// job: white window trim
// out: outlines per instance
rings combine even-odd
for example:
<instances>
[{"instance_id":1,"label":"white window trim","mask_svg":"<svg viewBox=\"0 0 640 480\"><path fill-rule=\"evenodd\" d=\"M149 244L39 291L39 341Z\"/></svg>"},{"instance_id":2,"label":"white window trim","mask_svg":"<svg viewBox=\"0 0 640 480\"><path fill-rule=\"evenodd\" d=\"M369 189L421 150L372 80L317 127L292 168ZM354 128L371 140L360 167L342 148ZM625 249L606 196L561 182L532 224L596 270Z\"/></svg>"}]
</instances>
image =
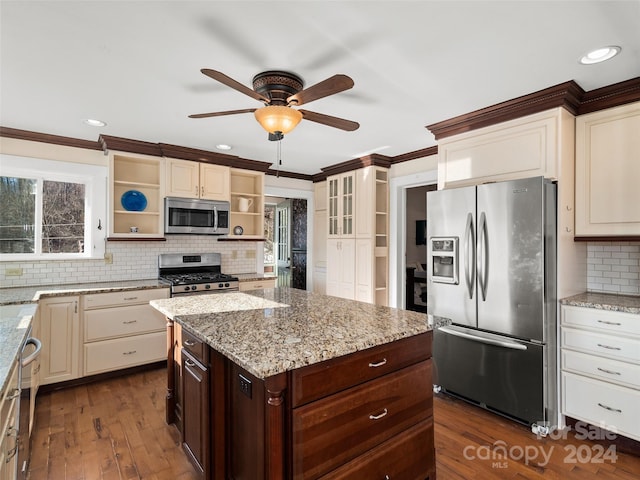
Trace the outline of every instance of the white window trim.
<instances>
[{"instance_id":1,"label":"white window trim","mask_svg":"<svg viewBox=\"0 0 640 480\"><path fill-rule=\"evenodd\" d=\"M0 253L0 261L20 261L90 259L104 259L106 235L106 208L108 167L104 166L48 160L0 154L0 176L17 177L82 183L86 185L85 196L85 252L81 253L33 254L22 253L16 254ZM37 210L36 215L42 215Z\"/></svg>"}]
</instances>

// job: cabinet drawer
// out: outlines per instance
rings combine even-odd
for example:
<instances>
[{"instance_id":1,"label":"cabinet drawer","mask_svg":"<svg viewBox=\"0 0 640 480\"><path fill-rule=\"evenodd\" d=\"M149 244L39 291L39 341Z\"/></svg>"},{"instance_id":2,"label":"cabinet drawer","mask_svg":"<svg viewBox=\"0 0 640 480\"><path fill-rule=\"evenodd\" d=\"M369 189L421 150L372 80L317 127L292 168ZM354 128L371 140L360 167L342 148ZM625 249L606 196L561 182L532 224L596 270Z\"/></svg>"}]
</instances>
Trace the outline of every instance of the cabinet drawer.
<instances>
[{"instance_id":1,"label":"cabinet drawer","mask_svg":"<svg viewBox=\"0 0 640 480\"><path fill-rule=\"evenodd\" d=\"M593 328L597 329L613 334L630 334L640 336L640 315L637 315L624 312L619 312L589 308L585 308L569 306L562 306L562 324L567 326Z\"/></svg>"},{"instance_id":2,"label":"cabinet drawer","mask_svg":"<svg viewBox=\"0 0 640 480\"><path fill-rule=\"evenodd\" d=\"M434 459L435 453L433 439L433 419L428 419L369 451L322 477L321 480L383 479L423 480L431 474L428 469L429 465L435 465ZM413 459L408 463L406 459Z\"/></svg>"},{"instance_id":3,"label":"cabinet drawer","mask_svg":"<svg viewBox=\"0 0 640 480\"><path fill-rule=\"evenodd\" d=\"M610 358L637 363L640 363L640 340L636 340L592 332L563 327L561 330L561 347L574 349L588 353L593 353Z\"/></svg>"},{"instance_id":4,"label":"cabinet drawer","mask_svg":"<svg viewBox=\"0 0 640 480\"><path fill-rule=\"evenodd\" d=\"M418 423L432 416L431 360L427 360L340 393L294 409L292 417L293 445L293 471L295 479L318 478Z\"/></svg>"},{"instance_id":5,"label":"cabinet drawer","mask_svg":"<svg viewBox=\"0 0 640 480\"><path fill-rule=\"evenodd\" d=\"M619 433L640 441L640 409L637 408L640 403L640 392L638 391L569 373L563 372L562 377L563 405L563 414Z\"/></svg>"},{"instance_id":6,"label":"cabinet drawer","mask_svg":"<svg viewBox=\"0 0 640 480\"><path fill-rule=\"evenodd\" d=\"M594 377L640 390L640 365L636 365L616 360L596 356L564 349L562 349L562 369Z\"/></svg>"},{"instance_id":7,"label":"cabinet drawer","mask_svg":"<svg viewBox=\"0 0 640 480\"><path fill-rule=\"evenodd\" d=\"M17 361L13 363L12 370L8 376L8 382L6 383L4 391L0 395L0 401L2 402L0 405L0 430L6 426L1 423L9 420L9 414L15 406L20 393L18 382L18 374Z\"/></svg>"},{"instance_id":8,"label":"cabinet drawer","mask_svg":"<svg viewBox=\"0 0 640 480\"><path fill-rule=\"evenodd\" d=\"M432 331L409 338L365 350L292 371L292 401L293 407L298 406L381 376L431 357Z\"/></svg>"},{"instance_id":9,"label":"cabinet drawer","mask_svg":"<svg viewBox=\"0 0 640 480\"><path fill-rule=\"evenodd\" d=\"M84 309L100 308L110 306L141 304L146 304L151 300L165 298L169 297L169 289L145 289L143 290L129 290L114 292L84 295Z\"/></svg>"},{"instance_id":10,"label":"cabinet drawer","mask_svg":"<svg viewBox=\"0 0 640 480\"><path fill-rule=\"evenodd\" d=\"M276 284L275 277L270 279L266 279L258 281L243 281L239 282L239 290L242 291L261 289L275 288Z\"/></svg>"},{"instance_id":11,"label":"cabinet drawer","mask_svg":"<svg viewBox=\"0 0 640 480\"><path fill-rule=\"evenodd\" d=\"M166 332L158 332L124 338L91 343L84 345L85 375L89 375L149 363L156 361L166 360Z\"/></svg>"},{"instance_id":12,"label":"cabinet drawer","mask_svg":"<svg viewBox=\"0 0 640 480\"><path fill-rule=\"evenodd\" d=\"M126 307L117 307L87 311L84 314L85 326L84 333L85 341L92 341L123 336L133 335L155 331L166 330L166 319L159 312L148 305L134 305Z\"/></svg>"},{"instance_id":13,"label":"cabinet drawer","mask_svg":"<svg viewBox=\"0 0 640 480\"><path fill-rule=\"evenodd\" d=\"M196 359L203 365L207 365L208 361L208 349L206 344L201 340L196 337L185 329L181 329L181 335L182 347L186 350Z\"/></svg>"}]
</instances>

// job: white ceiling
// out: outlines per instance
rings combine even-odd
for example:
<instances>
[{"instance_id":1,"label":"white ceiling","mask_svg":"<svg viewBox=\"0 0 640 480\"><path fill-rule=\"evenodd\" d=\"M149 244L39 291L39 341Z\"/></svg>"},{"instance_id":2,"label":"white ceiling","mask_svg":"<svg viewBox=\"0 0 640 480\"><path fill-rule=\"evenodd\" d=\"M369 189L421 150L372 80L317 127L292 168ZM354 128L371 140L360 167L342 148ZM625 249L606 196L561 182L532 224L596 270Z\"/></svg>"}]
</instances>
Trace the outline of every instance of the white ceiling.
<instances>
[{"instance_id":1,"label":"white ceiling","mask_svg":"<svg viewBox=\"0 0 640 480\"><path fill-rule=\"evenodd\" d=\"M284 2L262 1L1 1L0 126L91 140L103 134L214 151L216 143L232 144L231 155L275 163L278 142L270 142L251 114L199 119L187 119L188 114L258 107L262 104L199 73L202 67L218 70L250 87L253 75L268 69L289 70L301 76L308 87L337 73L347 74L356 82L353 89L304 105L305 109L360 122L359 131L346 132L305 120L282 141L282 170L314 175L323 167L375 152L391 157L435 145L434 137L424 126L574 79L586 91L640 76L640 1L404 1L292 1ZM620 45L623 53L604 64L582 66L577 61L586 51L605 45ZM84 118L102 119L109 124L100 130L81 123Z\"/></svg>"}]
</instances>

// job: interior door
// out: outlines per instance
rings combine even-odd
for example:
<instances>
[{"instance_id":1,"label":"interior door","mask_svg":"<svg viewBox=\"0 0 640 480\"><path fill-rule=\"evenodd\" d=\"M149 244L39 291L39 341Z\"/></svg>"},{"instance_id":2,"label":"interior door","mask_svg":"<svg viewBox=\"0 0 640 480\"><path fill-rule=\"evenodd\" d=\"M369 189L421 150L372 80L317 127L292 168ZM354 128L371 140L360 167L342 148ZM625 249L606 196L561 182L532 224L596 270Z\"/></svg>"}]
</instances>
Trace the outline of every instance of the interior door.
<instances>
[{"instance_id":1,"label":"interior door","mask_svg":"<svg viewBox=\"0 0 640 480\"><path fill-rule=\"evenodd\" d=\"M290 264L290 230L289 219L291 202L288 200L278 204L276 210L276 222L277 258L277 265L279 270L282 269L289 268Z\"/></svg>"}]
</instances>

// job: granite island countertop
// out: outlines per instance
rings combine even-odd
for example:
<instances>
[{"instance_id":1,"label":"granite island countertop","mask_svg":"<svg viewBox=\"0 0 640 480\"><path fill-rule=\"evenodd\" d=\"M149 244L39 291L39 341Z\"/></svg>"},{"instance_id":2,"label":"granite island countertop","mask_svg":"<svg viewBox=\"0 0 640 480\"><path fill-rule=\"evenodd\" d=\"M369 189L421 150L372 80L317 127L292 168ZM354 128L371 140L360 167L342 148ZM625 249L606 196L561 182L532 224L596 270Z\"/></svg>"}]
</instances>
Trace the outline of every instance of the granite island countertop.
<instances>
[{"instance_id":1,"label":"granite island countertop","mask_svg":"<svg viewBox=\"0 0 640 480\"><path fill-rule=\"evenodd\" d=\"M0 337L2 344L0 351L0 391L3 391L7 383L11 367L20 354L20 349L27 337L33 316L37 308L37 304L21 304L17 305L10 305L0 306Z\"/></svg>"},{"instance_id":2,"label":"granite island countertop","mask_svg":"<svg viewBox=\"0 0 640 480\"><path fill-rule=\"evenodd\" d=\"M640 315L640 296L636 296L613 294L587 292L559 300L562 305L566 305L605 310L622 312Z\"/></svg>"},{"instance_id":3,"label":"granite island countertop","mask_svg":"<svg viewBox=\"0 0 640 480\"><path fill-rule=\"evenodd\" d=\"M179 324L208 345L257 377L263 379L280 373L423 333L450 323L448 319L414 312L333 297L296 289L283 287L272 289L206 295L178 297L167 299L153 300L149 303L166 316Z\"/></svg>"},{"instance_id":4,"label":"granite island countertop","mask_svg":"<svg viewBox=\"0 0 640 480\"><path fill-rule=\"evenodd\" d=\"M170 288L167 284L161 282L157 279L152 279L132 280L90 283L28 286L22 287L0 288L0 305L21 304L25 304L36 302L41 298L94 293L102 293L129 290L165 288Z\"/></svg>"}]
</instances>

